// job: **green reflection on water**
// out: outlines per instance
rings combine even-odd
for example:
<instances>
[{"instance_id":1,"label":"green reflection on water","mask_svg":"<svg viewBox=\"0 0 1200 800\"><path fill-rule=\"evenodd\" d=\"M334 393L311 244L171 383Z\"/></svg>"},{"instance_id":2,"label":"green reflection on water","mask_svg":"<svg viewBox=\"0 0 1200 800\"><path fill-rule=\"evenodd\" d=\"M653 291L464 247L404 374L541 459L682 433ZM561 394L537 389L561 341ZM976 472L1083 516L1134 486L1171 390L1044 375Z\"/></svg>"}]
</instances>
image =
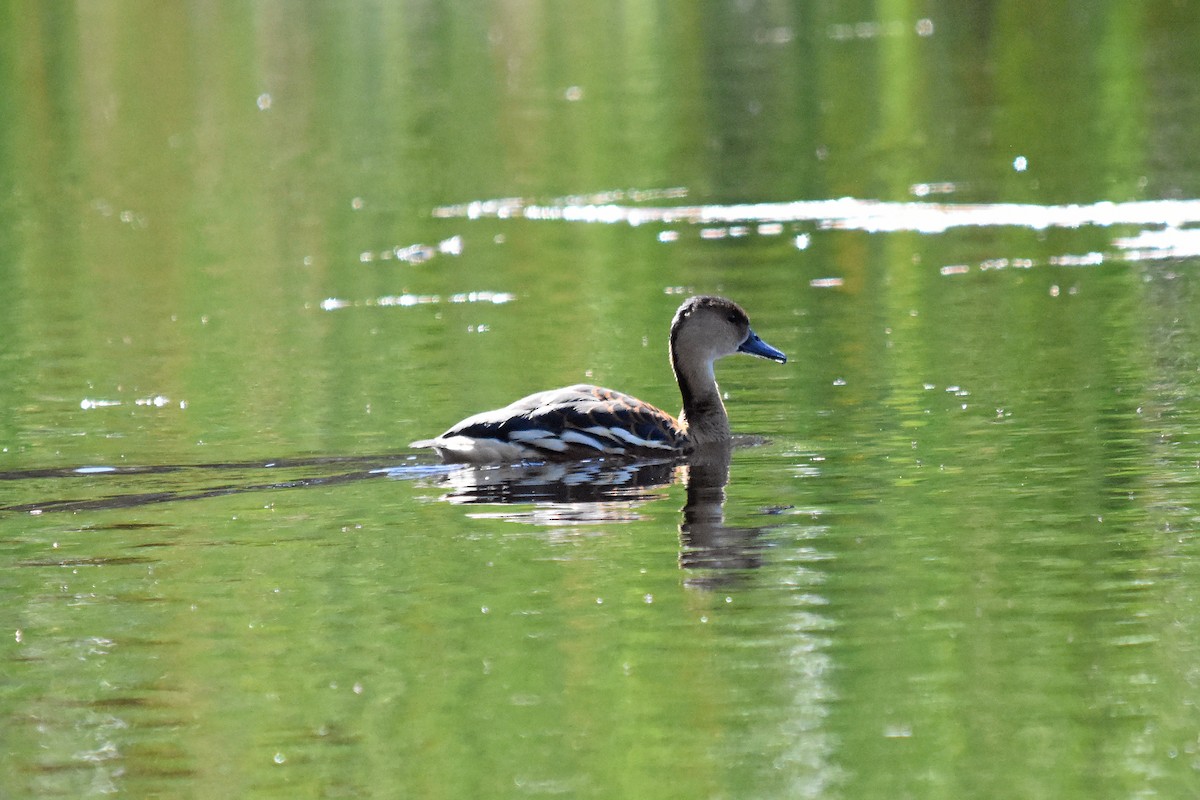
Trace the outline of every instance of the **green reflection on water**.
<instances>
[{"instance_id":1,"label":"green reflection on water","mask_svg":"<svg viewBox=\"0 0 1200 800\"><path fill-rule=\"evenodd\" d=\"M1050 266L1061 254L1113 253L1113 239L1138 230L963 228L936 235L835 231L807 224L708 240L693 226L592 226L527 220L434 218L436 206L511 195L541 201L614 189L684 187L688 204L852 197L909 201L920 184L948 202L1072 203L1197 197L1195 19L1171 3L1052 8L1012 2L982 5L736 3L696 7L337 5L11 5L0 11L0 295L0 507L72 499L71 511L0 512L0 774L17 795L322 796L326 795L739 797L1190 796L1198 775L1195 415L1200 344L1194 260L1108 260L1093 269ZM760 334L793 357L786 367L728 358L718 369L735 429L772 440L733 455L719 549L698 553L685 478L598 505L455 505L436 473L324 482L357 466L280 461L310 456L363 457L370 468L402 461L405 443L533 390L587 380L628 390L666 409L679 404L666 361L666 326L683 293L722 291L746 305ZM152 473L62 475L78 465L189 466ZM467 292L510 292L511 302L452 302ZM400 295L438 297L436 304L388 305ZM113 504L114 494L159 499Z\"/></svg>"}]
</instances>

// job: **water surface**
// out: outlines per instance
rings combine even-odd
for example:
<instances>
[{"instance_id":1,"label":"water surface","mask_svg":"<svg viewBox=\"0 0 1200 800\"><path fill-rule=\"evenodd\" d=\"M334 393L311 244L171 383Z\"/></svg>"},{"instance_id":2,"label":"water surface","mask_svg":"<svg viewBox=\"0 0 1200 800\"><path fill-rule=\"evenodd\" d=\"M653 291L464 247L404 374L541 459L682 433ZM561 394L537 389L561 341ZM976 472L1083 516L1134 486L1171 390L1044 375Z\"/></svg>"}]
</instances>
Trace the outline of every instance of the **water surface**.
<instances>
[{"instance_id":1,"label":"water surface","mask_svg":"<svg viewBox=\"0 0 1200 800\"><path fill-rule=\"evenodd\" d=\"M734 2L695 7L336 5L60 5L2 12L0 169L0 775L13 796L378 797L1191 797L1200 785L1200 562L1197 547L1199 318L1196 19L1176 3L1073 6ZM717 370L741 445L715 462L445 469L406 444L535 390L588 380L676 408L665 330L682 298L705 291L735 297L788 364L730 357Z\"/></svg>"}]
</instances>

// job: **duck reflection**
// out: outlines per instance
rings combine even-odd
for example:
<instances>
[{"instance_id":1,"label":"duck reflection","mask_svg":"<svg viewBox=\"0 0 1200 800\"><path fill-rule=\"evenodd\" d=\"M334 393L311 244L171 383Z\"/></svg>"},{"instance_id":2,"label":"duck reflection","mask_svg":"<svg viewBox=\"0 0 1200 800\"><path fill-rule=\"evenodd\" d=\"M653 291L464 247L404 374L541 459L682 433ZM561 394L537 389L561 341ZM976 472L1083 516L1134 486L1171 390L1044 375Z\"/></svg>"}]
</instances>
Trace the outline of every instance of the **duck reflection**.
<instances>
[{"instance_id":1,"label":"duck reflection","mask_svg":"<svg viewBox=\"0 0 1200 800\"><path fill-rule=\"evenodd\" d=\"M731 444L722 443L699 449L688 456L669 460L628 462L596 461L458 467L438 477L438 484L450 490L441 498L454 504L534 504L534 509L483 515L547 525L632 521L639 518L638 508L647 501L666 497L665 489L680 480L687 491L679 527L680 567L693 572L686 583L709 588L726 585L737 573L762 566L764 545L760 536L765 527L733 526L725 524L726 487L730 481Z\"/></svg>"},{"instance_id":2,"label":"duck reflection","mask_svg":"<svg viewBox=\"0 0 1200 800\"><path fill-rule=\"evenodd\" d=\"M646 500L659 496L657 491L673 483L677 461L667 460L622 463L598 460L589 462L556 462L454 467L439 480L450 490L442 499L455 504L507 504L530 503L567 504L602 504Z\"/></svg>"},{"instance_id":3,"label":"duck reflection","mask_svg":"<svg viewBox=\"0 0 1200 800\"><path fill-rule=\"evenodd\" d=\"M703 571L687 581L692 585L717 586L728 582L720 578L739 571L758 568L763 564L761 534L763 527L726 525L724 507L730 474L731 448L727 445L698 452L684 468L687 497L680 526L680 564L684 569Z\"/></svg>"}]
</instances>

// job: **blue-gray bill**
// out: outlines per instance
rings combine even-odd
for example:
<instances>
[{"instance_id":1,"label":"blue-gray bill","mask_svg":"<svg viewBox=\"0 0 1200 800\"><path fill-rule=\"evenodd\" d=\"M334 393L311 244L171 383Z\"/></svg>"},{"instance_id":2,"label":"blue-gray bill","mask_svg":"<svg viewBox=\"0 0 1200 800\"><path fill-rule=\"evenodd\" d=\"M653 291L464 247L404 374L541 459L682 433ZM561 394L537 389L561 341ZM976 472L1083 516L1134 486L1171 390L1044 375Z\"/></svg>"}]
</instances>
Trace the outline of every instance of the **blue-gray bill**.
<instances>
[{"instance_id":1,"label":"blue-gray bill","mask_svg":"<svg viewBox=\"0 0 1200 800\"><path fill-rule=\"evenodd\" d=\"M738 348L739 352L748 354L786 364L787 358L785 354L762 340L752 329L746 339Z\"/></svg>"}]
</instances>

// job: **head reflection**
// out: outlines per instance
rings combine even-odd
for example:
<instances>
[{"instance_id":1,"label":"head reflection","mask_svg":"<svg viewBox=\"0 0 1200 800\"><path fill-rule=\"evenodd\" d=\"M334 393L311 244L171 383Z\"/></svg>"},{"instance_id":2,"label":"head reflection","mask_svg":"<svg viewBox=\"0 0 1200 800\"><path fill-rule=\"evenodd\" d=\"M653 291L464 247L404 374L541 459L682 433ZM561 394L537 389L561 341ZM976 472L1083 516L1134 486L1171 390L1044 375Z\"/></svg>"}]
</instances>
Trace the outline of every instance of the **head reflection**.
<instances>
[{"instance_id":1,"label":"head reflection","mask_svg":"<svg viewBox=\"0 0 1200 800\"><path fill-rule=\"evenodd\" d=\"M724 507L730 474L731 449L727 444L698 452L683 469L687 495L680 526L680 566L691 573L686 580L687 585L712 589L723 587L735 581L739 573L762 566L761 527L726 526Z\"/></svg>"}]
</instances>

